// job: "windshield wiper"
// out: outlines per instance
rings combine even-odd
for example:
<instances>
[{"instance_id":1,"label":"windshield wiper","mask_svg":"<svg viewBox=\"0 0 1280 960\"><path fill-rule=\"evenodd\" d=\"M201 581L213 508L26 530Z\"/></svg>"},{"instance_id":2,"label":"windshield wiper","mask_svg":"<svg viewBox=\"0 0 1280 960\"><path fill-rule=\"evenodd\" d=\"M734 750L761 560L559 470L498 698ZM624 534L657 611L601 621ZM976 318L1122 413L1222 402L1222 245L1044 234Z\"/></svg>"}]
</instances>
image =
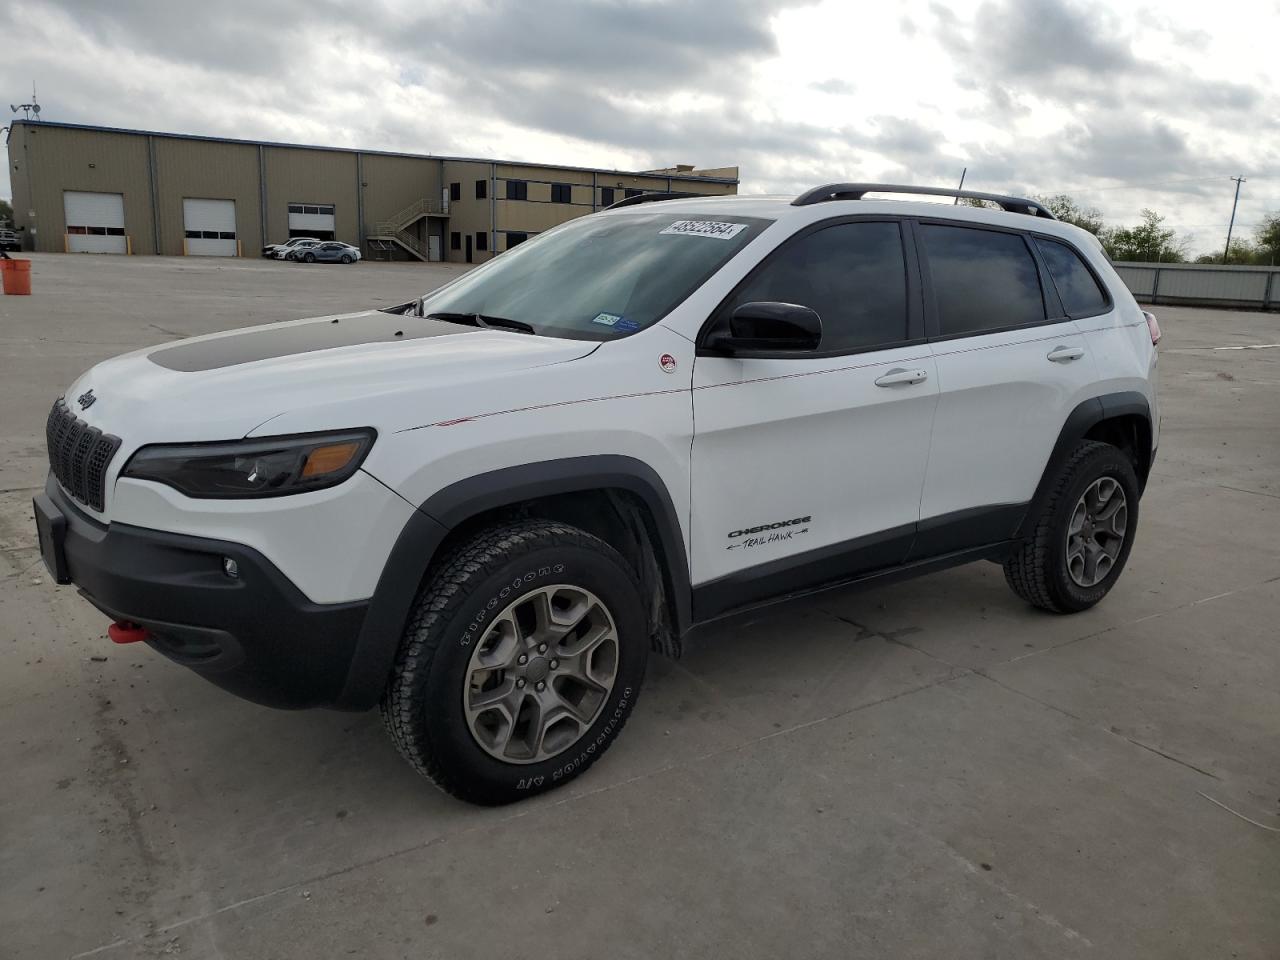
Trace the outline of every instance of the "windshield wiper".
<instances>
[{"instance_id":1,"label":"windshield wiper","mask_svg":"<svg viewBox=\"0 0 1280 960\"><path fill-rule=\"evenodd\" d=\"M426 319L437 319L449 322L465 323L478 327L508 329L528 333L536 333L535 327L522 321L502 317L473 313L451 312L436 312L427 315Z\"/></svg>"}]
</instances>

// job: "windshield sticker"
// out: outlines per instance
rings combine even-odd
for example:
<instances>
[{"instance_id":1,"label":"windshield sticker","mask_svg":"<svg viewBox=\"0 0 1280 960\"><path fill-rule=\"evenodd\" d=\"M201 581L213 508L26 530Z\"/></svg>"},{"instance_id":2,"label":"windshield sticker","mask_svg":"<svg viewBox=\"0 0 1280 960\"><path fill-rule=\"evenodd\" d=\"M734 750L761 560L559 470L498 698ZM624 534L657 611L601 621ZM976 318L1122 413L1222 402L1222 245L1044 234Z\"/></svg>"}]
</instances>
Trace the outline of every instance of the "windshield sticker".
<instances>
[{"instance_id":1,"label":"windshield sticker","mask_svg":"<svg viewBox=\"0 0 1280 960\"><path fill-rule=\"evenodd\" d=\"M663 235L672 234L706 237L723 240L730 240L746 228L747 224L699 220L678 220L659 232Z\"/></svg>"},{"instance_id":2,"label":"windshield sticker","mask_svg":"<svg viewBox=\"0 0 1280 960\"><path fill-rule=\"evenodd\" d=\"M624 318L618 320L615 328L619 330L634 331L640 329L640 325L637 321Z\"/></svg>"},{"instance_id":3,"label":"windshield sticker","mask_svg":"<svg viewBox=\"0 0 1280 960\"><path fill-rule=\"evenodd\" d=\"M591 322L608 326L616 326L622 319L622 315L603 312L597 315Z\"/></svg>"}]
</instances>

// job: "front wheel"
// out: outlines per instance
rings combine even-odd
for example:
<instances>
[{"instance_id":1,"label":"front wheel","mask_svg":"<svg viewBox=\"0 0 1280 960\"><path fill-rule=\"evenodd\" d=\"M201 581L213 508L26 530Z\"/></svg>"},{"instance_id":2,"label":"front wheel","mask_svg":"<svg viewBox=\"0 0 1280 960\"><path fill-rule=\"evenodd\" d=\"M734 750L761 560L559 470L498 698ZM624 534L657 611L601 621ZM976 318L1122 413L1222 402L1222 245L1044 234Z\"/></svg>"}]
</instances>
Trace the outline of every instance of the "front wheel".
<instances>
[{"instance_id":1,"label":"front wheel","mask_svg":"<svg viewBox=\"0 0 1280 960\"><path fill-rule=\"evenodd\" d=\"M646 619L634 570L610 545L577 528L550 521L528 520L489 528L456 550L429 577L415 604L381 707L384 722L403 757L438 786L461 799L484 804L506 803L545 791L578 776L605 752L620 732L634 706L644 675L648 650Z\"/></svg>"},{"instance_id":2,"label":"front wheel","mask_svg":"<svg viewBox=\"0 0 1280 960\"><path fill-rule=\"evenodd\" d=\"M354 262L353 257L349 254L343 254L340 261L344 264L350 264Z\"/></svg>"},{"instance_id":3,"label":"front wheel","mask_svg":"<svg viewBox=\"0 0 1280 960\"><path fill-rule=\"evenodd\" d=\"M1030 534L1020 542L1003 565L1007 582L1017 595L1029 603L1056 613L1079 612L1096 604L1108 593L1120 576L1132 546L1138 517L1139 486L1132 461L1120 448L1101 442L1081 441L1062 465L1038 514L1030 518Z\"/></svg>"}]
</instances>

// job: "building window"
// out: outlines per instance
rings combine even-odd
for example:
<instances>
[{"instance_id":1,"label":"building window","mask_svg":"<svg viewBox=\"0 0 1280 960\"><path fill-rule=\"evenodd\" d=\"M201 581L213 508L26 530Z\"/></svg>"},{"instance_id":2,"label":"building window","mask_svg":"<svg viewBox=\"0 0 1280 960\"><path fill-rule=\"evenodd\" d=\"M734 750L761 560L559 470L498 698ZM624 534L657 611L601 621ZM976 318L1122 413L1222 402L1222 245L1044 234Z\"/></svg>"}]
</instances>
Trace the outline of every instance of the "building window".
<instances>
[{"instance_id":1,"label":"building window","mask_svg":"<svg viewBox=\"0 0 1280 960\"><path fill-rule=\"evenodd\" d=\"M453 250L457 250L461 249L461 232L453 231L450 235L450 248Z\"/></svg>"},{"instance_id":2,"label":"building window","mask_svg":"<svg viewBox=\"0 0 1280 960\"><path fill-rule=\"evenodd\" d=\"M551 201L554 203L572 203L572 189L571 184L551 183Z\"/></svg>"},{"instance_id":3,"label":"building window","mask_svg":"<svg viewBox=\"0 0 1280 960\"><path fill-rule=\"evenodd\" d=\"M288 212L293 214L327 215L332 216L334 213L334 205L330 204L310 204L288 203Z\"/></svg>"},{"instance_id":4,"label":"building window","mask_svg":"<svg viewBox=\"0 0 1280 960\"><path fill-rule=\"evenodd\" d=\"M519 180L506 180L506 199L511 200L527 200L527 182Z\"/></svg>"},{"instance_id":5,"label":"building window","mask_svg":"<svg viewBox=\"0 0 1280 960\"><path fill-rule=\"evenodd\" d=\"M615 190L611 187L604 188L601 188L601 195L600 202L602 206L607 206L612 205L615 201Z\"/></svg>"},{"instance_id":6,"label":"building window","mask_svg":"<svg viewBox=\"0 0 1280 960\"><path fill-rule=\"evenodd\" d=\"M528 239L528 232L516 232L508 231L506 234L506 249L510 249Z\"/></svg>"},{"instance_id":7,"label":"building window","mask_svg":"<svg viewBox=\"0 0 1280 960\"><path fill-rule=\"evenodd\" d=\"M628 199L642 195L644 191L640 189L632 188L628 188L624 190L624 198Z\"/></svg>"},{"instance_id":8,"label":"building window","mask_svg":"<svg viewBox=\"0 0 1280 960\"><path fill-rule=\"evenodd\" d=\"M478 251L486 251L488 235L486 232L477 232L475 235L475 249Z\"/></svg>"},{"instance_id":9,"label":"building window","mask_svg":"<svg viewBox=\"0 0 1280 960\"><path fill-rule=\"evenodd\" d=\"M452 182L449 187L450 193L450 199L453 203L461 200L461 186L460 182Z\"/></svg>"},{"instance_id":10,"label":"building window","mask_svg":"<svg viewBox=\"0 0 1280 960\"><path fill-rule=\"evenodd\" d=\"M475 195L476 199L487 199L487 186L488 180L480 179L475 181Z\"/></svg>"}]
</instances>

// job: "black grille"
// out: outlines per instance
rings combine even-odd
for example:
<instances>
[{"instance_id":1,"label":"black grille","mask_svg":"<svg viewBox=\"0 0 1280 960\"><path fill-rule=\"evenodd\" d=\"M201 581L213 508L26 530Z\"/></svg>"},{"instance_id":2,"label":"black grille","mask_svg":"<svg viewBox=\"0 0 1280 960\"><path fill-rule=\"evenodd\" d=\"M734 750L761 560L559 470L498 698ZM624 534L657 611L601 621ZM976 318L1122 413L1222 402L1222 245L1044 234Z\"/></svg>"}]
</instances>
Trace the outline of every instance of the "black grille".
<instances>
[{"instance_id":1,"label":"black grille","mask_svg":"<svg viewBox=\"0 0 1280 960\"><path fill-rule=\"evenodd\" d=\"M122 442L119 438L105 434L76 417L67 407L63 399L59 398L51 410L47 421L46 434L50 466L61 486L77 500L101 512L104 508L106 468Z\"/></svg>"}]
</instances>

